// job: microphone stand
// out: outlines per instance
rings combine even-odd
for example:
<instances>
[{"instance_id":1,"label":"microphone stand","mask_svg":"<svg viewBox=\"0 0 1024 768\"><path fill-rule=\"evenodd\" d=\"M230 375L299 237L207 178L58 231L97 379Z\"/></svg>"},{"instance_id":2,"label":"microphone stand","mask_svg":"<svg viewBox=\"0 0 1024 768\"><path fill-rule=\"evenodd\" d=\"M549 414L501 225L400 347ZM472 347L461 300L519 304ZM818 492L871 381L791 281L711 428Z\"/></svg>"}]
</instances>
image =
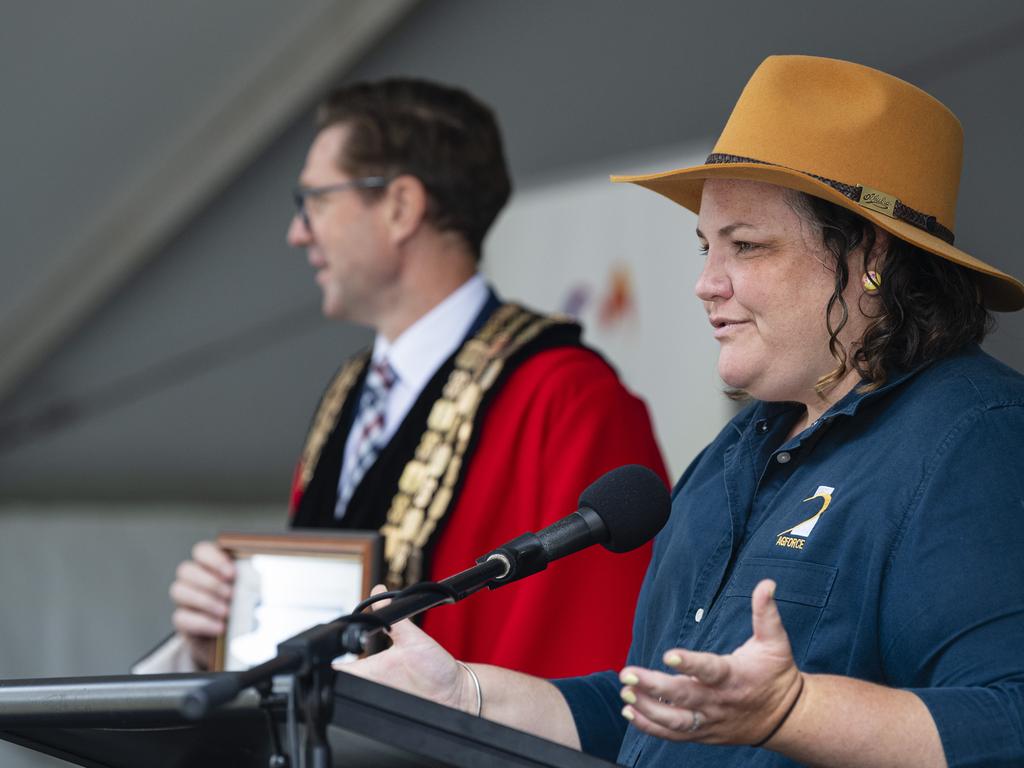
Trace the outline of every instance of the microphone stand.
<instances>
[{"instance_id":1,"label":"microphone stand","mask_svg":"<svg viewBox=\"0 0 1024 768\"><path fill-rule=\"evenodd\" d=\"M644 466L629 465L610 471L586 488L579 498L579 510L535 533L525 533L478 559L476 565L442 581L415 584L395 595L388 605L371 613L357 612L311 628L279 644L276 657L247 671L225 673L184 696L178 708L187 719L203 719L213 709L231 701L244 689L255 685L262 694L271 690L274 675L293 674L292 702L300 701L307 727L305 753L314 768L330 768L330 750L325 731L332 714L334 675L331 661L346 652L362 653L368 638L396 623L438 605L457 602L488 585L492 589L546 569L547 563L599 542L612 552L625 552L649 540L664 524L670 509L670 498L660 478ZM631 508L640 504L639 526L610 510ZM358 606L366 608L373 599Z\"/></svg>"},{"instance_id":2,"label":"microphone stand","mask_svg":"<svg viewBox=\"0 0 1024 768\"><path fill-rule=\"evenodd\" d=\"M249 670L222 673L218 677L184 696L179 706L181 713L190 720L201 720L215 709L230 702L242 691L250 687L269 691L274 676L292 674L295 696L302 709L306 728L305 753L311 768L331 768L331 758L326 729L333 711L333 692L335 673L331 665L333 660L344 653L362 653L368 640L374 635L396 623L439 605L457 602L504 577L513 570L515 558L510 559L505 551L498 550L485 556L474 566L436 583L426 582L411 586L385 606L377 610L346 615L327 623L314 626L280 643L277 656Z\"/></svg>"}]
</instances>

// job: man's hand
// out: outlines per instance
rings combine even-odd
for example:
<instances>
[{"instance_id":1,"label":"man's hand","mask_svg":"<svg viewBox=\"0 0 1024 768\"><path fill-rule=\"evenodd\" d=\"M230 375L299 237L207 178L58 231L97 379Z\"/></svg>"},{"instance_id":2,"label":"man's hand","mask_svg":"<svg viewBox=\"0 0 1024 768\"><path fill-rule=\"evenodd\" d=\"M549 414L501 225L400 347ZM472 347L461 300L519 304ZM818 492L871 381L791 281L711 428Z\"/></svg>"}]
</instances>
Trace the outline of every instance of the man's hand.
<instances>
[{"instance_id":1,"label":"man's hand","mask_svg":"<svg viewBox=\"0 0 1024 768\"><path fill-rule=\"evenodd\" d=\"M235 566L230 556L213 542L201 541L193 547L191 560L184 561L177 568L176 577L169 590L170 595L175 605L172 620L174 628L187 642L193 660L200 669L208 669L212 666L215 647L215 639L225 631L235 576Z\"/></svg>"}]
</instances>

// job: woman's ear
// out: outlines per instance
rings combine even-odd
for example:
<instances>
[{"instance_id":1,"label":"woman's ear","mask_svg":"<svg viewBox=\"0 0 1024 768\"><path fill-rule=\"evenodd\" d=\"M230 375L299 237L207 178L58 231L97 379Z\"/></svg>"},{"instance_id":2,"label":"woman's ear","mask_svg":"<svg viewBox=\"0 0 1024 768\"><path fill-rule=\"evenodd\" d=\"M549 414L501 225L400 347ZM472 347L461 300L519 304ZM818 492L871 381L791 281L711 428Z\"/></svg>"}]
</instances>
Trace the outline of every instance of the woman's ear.
<instances>
[{"instance_id":1,"label":"woman's ear","mask_svg":"<svg viewBox=\"0 0 1024 768\"><path fill-rule=\"evenodd\" d=\"M885 258L889 250L892 236L889 232L877 226L872 224L875 233L874 242L870 251L865 256L865 268L879 272L884 270L884 264Z\"/></svg>"},{"instance_id":2,"label":"woman's ear","mask_svg":"<svg viewBox=\"0 0 1024 768\"><path fill-rule=\"evenodd\" d=\"M874 232L874 240L869 251L864 254L860 272L860 282L865 294L873 297L881 287L884 273L884 264L886 256L889 251L892 236L886 231L872 224Z\"/></svg>"}]
</instances>

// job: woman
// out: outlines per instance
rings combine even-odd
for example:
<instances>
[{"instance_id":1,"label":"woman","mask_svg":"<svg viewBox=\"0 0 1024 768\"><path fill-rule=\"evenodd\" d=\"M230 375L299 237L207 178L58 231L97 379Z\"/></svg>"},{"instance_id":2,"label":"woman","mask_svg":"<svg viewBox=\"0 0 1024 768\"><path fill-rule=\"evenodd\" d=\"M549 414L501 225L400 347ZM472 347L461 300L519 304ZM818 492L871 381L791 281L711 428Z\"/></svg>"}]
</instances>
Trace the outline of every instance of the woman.
<instances>
[{"instance_id":1,"label":"woman","mask_svg":"<svg viewBox=\"0 0 1024 768\"><path fill-rule=\"evenodd\" d=\"M695 289L721 347L718 372L734 394L755 399L694 461L676 486L671 519L659 537L637 608L629 665L618 674L610 672L549 683L494 668L459 665L411 625L394 628L395 648L353 670L440 701L630 765L1024 765L1024 572L1018 552L1024 551L1024 378L985 355L977 346L990 325L989 311L1024 307L1024 284L954 247L952 234L961 156L960 124L944 106L911 85L857 64L807 57L771 57L754 73L706 165L650 176L621 178L656 190L699 214L697 234L706 264Z\"/></svg>"}]
</instances>

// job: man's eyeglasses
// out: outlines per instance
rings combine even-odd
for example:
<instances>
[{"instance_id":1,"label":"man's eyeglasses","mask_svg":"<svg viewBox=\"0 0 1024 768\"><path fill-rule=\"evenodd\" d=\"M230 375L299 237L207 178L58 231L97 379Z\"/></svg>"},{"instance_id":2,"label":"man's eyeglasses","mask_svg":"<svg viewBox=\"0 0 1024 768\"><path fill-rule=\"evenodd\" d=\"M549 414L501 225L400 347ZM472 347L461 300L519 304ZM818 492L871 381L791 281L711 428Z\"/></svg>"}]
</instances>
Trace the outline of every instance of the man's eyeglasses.
<instances>
[{"instance_id":1,"label":"man's eyeglasses","mask_svg":"<svg viewBox=\"0 0 1024 768\"><path fill-rule=\"evenodd\" d=\"M308 200L318 200L332 193L355 188L381 188L386 186L390 183L391 179L379 176L358 178L330 185L313 187L298 185L293 189L293 199L297 213L307 230L311 230L311 225L308 210Z\"/></svg>"}]
</instances>

